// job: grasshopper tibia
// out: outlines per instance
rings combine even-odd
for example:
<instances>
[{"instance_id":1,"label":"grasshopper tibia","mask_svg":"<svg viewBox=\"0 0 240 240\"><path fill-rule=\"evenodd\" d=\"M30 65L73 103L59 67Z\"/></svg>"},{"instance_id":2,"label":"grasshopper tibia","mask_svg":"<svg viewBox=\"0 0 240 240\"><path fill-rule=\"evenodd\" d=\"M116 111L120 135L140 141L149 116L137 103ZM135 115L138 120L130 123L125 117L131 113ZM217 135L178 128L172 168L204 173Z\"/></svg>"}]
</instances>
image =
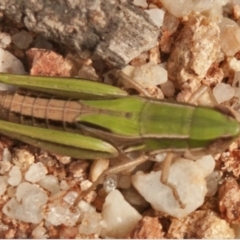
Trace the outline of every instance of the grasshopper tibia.
<instances>
[{"instance_id":1,"label":"grasshopper tibia","mask_svg":"<svg viewBox=\"0 0 240 240\"><path fill-rule=\"evenodd\" d=\"M149 157L144 155L145 156L141 156L134 160L126 163L126 162L110 168L102 172L102 173L94 183L85 191L81 192L78 198L76 199L74 204L73 207L76 207L79 201L92 191L100 184L103 182L104 178L108 175L113 175L124 171L129 169L130 168L135 167L149 159Z\"/></svg>"},{"instance_id":2,"label":"grasshopper tibia","mask_svg":"<svg viewBox=\"0 0 240 240\"><path fill-rule=\"evenodd\" d=\"M172 192L174 196L174 197L178 203L181 208L185 208L186 205L181 201L180 197L176 188L174 185L168 182L169 172L170 167L173 156L173 153L167 153L166 157L163 162L161 178L160 180L162 183L170 188L171 188Z\"/></svg>"}]
</instances>

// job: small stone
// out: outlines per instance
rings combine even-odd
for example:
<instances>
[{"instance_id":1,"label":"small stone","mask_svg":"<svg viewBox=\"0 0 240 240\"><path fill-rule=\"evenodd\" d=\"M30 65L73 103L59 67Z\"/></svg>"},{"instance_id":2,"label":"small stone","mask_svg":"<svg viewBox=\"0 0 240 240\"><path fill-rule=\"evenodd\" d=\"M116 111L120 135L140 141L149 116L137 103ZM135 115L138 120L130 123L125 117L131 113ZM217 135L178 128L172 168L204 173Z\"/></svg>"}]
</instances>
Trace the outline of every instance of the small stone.
<instances>
[{"instance_id":1,"label":"small stone","mask_svg":"<svg viewBox=\"0 0 240 240\"><path fill-rule=\"evenodd\" d=\"M52 51L43 49L34 48L30 49L26 52L30 67L31 65L30 75L36 75L55 76L71 77L71 72L74 67L73 63L69 61L67 61L60 55Z\"/></svg>"},{"instance_id":2,"label":"small stone","mask_svg":"<svg viewBox=\"0 0 240 240\"><path fill-rule=\"evenodd\" d=\"M24 66L23 66L22 62L9 52L0 48L0 72L8 73L21 74L25 74Z\"/></svg>"},{"instance_id":3,"label":"small stone","mask_svg":"<svg viewBox=\"0 0 240 240\"><path fill-rule=\"evenodd\" d=\"M74 191L70 191L63 197L63 201L64 201L70 205L73 205L74 204L76 199L77 199L78 195L78 193Z\"/></svg>"},{"instance_id":4,"label":"small stone","mask_svg":"<svg viewBox=\"0 0 240 240\"><path fill-rule=\"evenodd\" d=\"M48 238L48 234L46 234L46 230L47 232L46 228L42 227L44 226L38 225L33 229L32 234L32 236L36 239L46 239Z\"/></svg>"},{"instance_id":5,"label":"small stone","mask_svg":"<svg viewBox=\"0 0 240 240\"><path fill-rule=\"evenodd\" d=\"M88 180L85 180L80 183L80 187L82 191L86 191L92 184L92 182Z\"/></svg>"},{"instance_id":6,"label":"small stone","mask_svg":"<svg viewBox=\"0 0 240 240\"><path fill-rule=\"evenodd\" d=\"M11 198L4 206L2 209L2 212L8 216L8 217L13 218L15 217L15 213L20 204L17 202L15 198Z\"/></svg>"},{"instance_id":7,"label":"small stone","mask_svg":"<svg viewBox=\"0 0 240 240\"><path fill-rule=\"evenodd\" d=\"M226 221L222 219L215 213L209 210L198 210L189 215L184 218L180 219L172 219L171 224L168 231L168 238L175 239L204 239L233 239L235 238L233 229L230 226Z\"/></svg>"},{"instance_id":8,"label":"small stone","mask_svg":"<svg viewBox=\"0 0 240 240\"><path fill-rule=\"evenodd\" d=\"M35 185L27 182L23 182L19 184L17 188L16 195L17 201L21 202L22 201L26 201L27 197L28 196L29 196L34 193L35 195L35 193L39 193L40 192L45 193L41 188L36 185ZM35 199L38 201L40 201L40 197L39 199ZM45 203L45 199L43 202ZM34 206L32 207L36 207L38 206Z\"/></svg>"},{"instance_id":9,"label":"small stone","mask_svg":"<svg viewBox=\"0 0 240 240\"><path fill-rule=\"evenodd\" d=\"M174 43L174 44L167 62L167 66L168 74L169 79L173 81L176 87L180 87L184 82L191 83L191 81L197 81L201 82L206 75L209 69L213 63L217 61L221 50L220 46L219 27L216 22L212 21L208 18L202 15L196 13L189 16L188 20L185 24L178 35L178 37Z\"/></svg>"},{"instance_id":10,"label":"small stone","mask_svg":"<svg viewBox=\"0 0 240 240\"><path fill-rule=\"evenodd\" d=\"M157 85L162 84L167 81L168 75L166 70L162 64L153 64L149 62L147 64L137 67L136 66L132 76L135 80L137 82L141 85L146 88L149 87L153 87Z\"/></svg>"},{"instance_id":11,"label":"small stone","mask_svg":"<svg viewBox=\"0 0 240 240\"><path fill-rule=\"evenodd\" d=\"M192 212L196 209L203 204L205 196L207 192L206 183L205 176L206 178L206 172L210 172L205 169L205 165L204 168L199 163L184 159L177 159L171 166L169 171L168 182L175 186L181 201L185 204L185 208L181 208L178 201L176 200L174 196L171 188L164 184L160 181L161 177L161 171L153 172L146 174L139 172L132 176L132 183L137 190L152 206L155 210L165 212L165 213L174 217L180 218L185 216ZM208 170L213 170L211 165Z\"/></svg>"},{"instance_id":12,"label":"small stone","mask_svg":"<svg viewBox=\"0 0 240 240\"><path fill-rule=\"evenodd\" d=\"M200 165L202 170L203 171L205 176L209 176L213 171L215 166L215 161L213 157L211 156L213 155L206 155L204 156L203 156L196 161L196 163Z\"/></svg>"},{"instance_id":13,"label":"small stone","mask_svg":"<svg viewBox=\"0 0 240 240\"><path fill-rule=\"evenodd\" d=\"M12 159L13 163L21 169L21 171L24 171L28 169L30 165L32 165L34 163L35 159L34 155L33 155L28 151L27 151L24 149L17 149L14 154Z\"/></svg>"},{"instance_id":14,"label":"small stone","mask_svg":"<svg viewBox=\"0 0 240 240\"><path fill-rule=\"evenodd\" d=\"M78 70L77 76L84 79L99 80L99 76L97 75L96 71L93 66L84 64L79 71Z\"/></svg>"},{"instance_id":15,"label":"small stone","mask_svg":"<svg viewBox=\"0 0 240 240\"><path fill-rule=\"evenodd\" d=\"M5 192L7 189L7 185L6 178L4 176L0 176L0 196L2 196Z\"/></svg>"},{"instance_id":16,"label":"small stone","mask_svg":"<svg viewBox=\"0 0 240 240\"><path fill-rule=\"evenodd\" d=\"M154 9L145 10L146 13L148 13L150 17L153 22L157 27L161 27L163 25L163 21L165 13L165 11L162 11L164 10L158 8L154 8Z\"/></svg>"},{"instance_id":17,"label":"small stone","mask_svg":"<svg viewBox=\"0 0 240 240\"><path fill-rule=\"evenodd\" d=\"M95 182L98 178L103 172L105 170L109 167L109 159L97 159L99 160L95 160L91 166L89 179L93 182Z\"/></svg>"},{"instance_id":18,"label":"small stone","mask_svg":"<svg viewBox=\"0 0 240 240\"><path fill-rule=\"evenodd\" d=\"M222 218L227 220L227 222L234 224L240 224L240 207L239 209L240 201L240 187L238 183L235 178L231 177L226 179L225 179L221 186L220 187L218 192L219 208L221 215Z\"/></svg>"},{"instance_id":19,"label":"small stone","mask_svg":"<svg viewBox=\"0 0 240 240\"><path fill-rule=\"evenodd\" d=\"M176 17L167 11L166 12L164 18L163 27L162 25L163 32L167 33L170 36L176 31L178 27L180 22L179 18Z\"/></svg>"},{"instance_id":20,"label":"small stone","mask_svg":"<svg viewBox=\"0 0 240 240\"><path fill-rule=\"evenodd\" d=\"M219 25L220 29L221 47L226 56L234 56L239 50L240 52L240 28L237 23L229 18L224 17Z\"/></svg>"},{"instance_id":21,"label":"small stone","mask_svg":"<svg viewBox=\"0 0 240 240\"><path fill-rule=\"evenodd\" d=\"M175 89L174 85L172 81L167 81L159 86L161 86L161 89L165 97L173 97L175 93Z\"/></svg>"},{"instance_id":22,"label":"small stone","mask_svg":"<svg viewBox=\"0 0 240 240\"><path fill-rule=\"evenodd\" d=\"M4 148L3 152L2 161L11 161L11 154L8 148Z\"/></svg>"},{"instance_id":23,"label":"small stone","mask_svg":"<svg viewBox=\"0 0 240 240\"><path fill-rule=\"evenodd\" d=\"M106 197L105 202L103 206L102 215L103 220L101 224L103 228L101 233L101 237L104 238L125 238L129 232L131 232L134 228L137 223L142 217L128 202L126 202L122 195L118 190L113 190L115 191L110 192L108 196Z\"/></svg>"},{"instance_id":24,"label":"small stone","mask_svg":"<svg viewBox=\"0 0 240 240\"><path fill-rule=\"evenodd\" d=\"M51 175L47 175L45 176L39 181L38 182L39 185L43 188L51 192L52 196L53 195L57 193L60 192L60 188L58 178L55 176Z\"/></svg>"},{"instance_id":25,"label":"small stone","mask_svg":"<svg viewBox=\"0 0 240 240\"><path fill-rule=\"evenodd\" d=\"M216 100L219 104L229 100L234 97L235 93L235 91L233 87L228 84L223 83L219 83L214 87L213 92L213 94Z\"/></svg>"},{"instance_id":26,"label":"small stone","mask_svg":"<svg viewBox=\"0 0 240 240\"><path fill-rule=\"evenodd\" d=\"M166 159L167 153L165 152L164 152L157 154L155 157L155 159L154 157L152 161L159 162L159 163L164 161Z\"/></svg>"},{"instance_id":27,"label":"small stone","mask_svg":"<svg viewBox=\"0 0 240 240\"><path fill-rule=\"evenodd\" d=\"M149 50L149 62L152 62L154 64L160 64L161 60L160 61L161 56L159 55L161 55L160 51L159 46L157 46ZM163 66L165 67L164 63Z\"/></svg>"},{"instance_id":28,"label":"small stone","mask_svg":"<svg viewBox=\"0 0 240 240\"><path fill-rule=\"evenodd\" d=\"M45 219L53 225L56 226L63 224L66 226L74 226L78 220L80 215L80 211L79 210L75 210L73 213L69 208L66 208L66 206L64 206L53 204L48 204L48 211L47 211Z\"/></svg>"},{"instance_id":29,"label":"small stone","mask_svg":"<svg viewBox=\"0 0 240 240\"><path fill-rule=\"evenodd\" d=\"M8 216L15 219L26 222L37 224L41 222L43 218L42 211L43 211L43 207L46 203L48 199L48 198L45 192L40 188L35 185L31 184L27 182L23 182L18 185L16 193L16 198L14 197L12 198L5 204L3 208L3 212Z\"/></svg>"},{"instance_id":30,"label":"small stone","mask_svg":"<svg viewBox=\"0 0 240 240\"><path fill-rule=\"evenodd\" d=\"M233 1L232 4L232 12L233 18L234 20L238 20L240 17L240 8L239 1L237 0L238 1Z\"/></svg>"},{"instance_id":31,"label":"small stone","mask_svg":"<svg viewBox=\"0 0 240 240\"><path fill-rule=\"evenodd\" d=\"M83 200L81 200L78 204L78 208L82 211L80 212L85 212L83 213L88 212L95 212L96 210L92 205L87 202Z\"/></svg>"},{"instance_id":32,"label":"small stone","mask_svg":"<svg viewBox=\"0 0 240 240\"><path fill-rule=\"evenodd\" d=\"M0 161L0 174L3 174L7 172L11 169L12 165L11 162L7 161Z\"/></svg>"},{"instance_id":33,"label":"small stone","mask_svg":"<svg viewBox=\"0 0 240 240\"><path fill-rule=\"evenodd\" d=\"M94 212L89 212L85 213L81 223L79 226L78 230L80 234L88 235L95 234L99 235L101 231L102 227L100 223L102 219L102 217L100 213Z\"/></svg>"},{"instance_id":34,"label":"small stone","mask_svg":"<svg viewBox=\"0 0 240 240\"><path fill-rule=\"evenodd\" d=\"M35 208L32 212L32 209L27 209L27 205L23 205L16 201L15 198L13 198L4 206L5 212L3 209L3 211L6 215L10 216L9 213L6 212L6 209L8 209L8 211L12 211L12 215L11 217L21 221L27 222L31 222L35 224L39 223L42 219L41 213L40 211L36 211L36 209ZM33 202L32 204L34 204Z\"/></svg>"},{"instance_id":35,"label":"small stone","mask_svg":"<svg viewBox=\"0 0 240 240\"><path fill-rule=\"evenodd\" d=\"M55 155L56 159L62 163L63 164L69 164L71 161L72 160L71 157L67 156L65 156Z\"/></svg>"},{"instance_id":36,"label":"small stone","mask_svg":"<svg viewBox=\"0 0 240 240\"><path fill-rule=\"evenodd\" d=\"M59 234L59 239L80 239L82 238L77 236L78 234L78 227L76 226L71 227L67 226L68 227L62 226L61 226Z\"/></svg>"},{"instance_id":37,"label":"small stone","mask_svg":"<svg viewBox=\"0 0 240 240\"><path fill-rule=\"evenodd\" d=\"M108 193L116 189L118 183L118 179L116 175L109 175L104 179L103 186L103 187L106 193Z\"/></svg>"},{"instance_id":38,"label":"small stone","mask_svg":"<svg viewBox=\"0 0 240 240\"><path fill-rule=\"evenodd\" d=\"M207 187L208 192L207 192L206 196L210 197L215 195L215 193L216 193L220 182L222 177L219 171L215 170L217 171L212 172L209 176L206 177Z\"/></svg>"},{"instance_id":39,"label":"small stone","mask_svg":"<svg viewBox=\"0 0 240 240\"><path fill-rule=\"evenodd\" d=\"M216 9L220 11L216 13L220 16L217 19L221 17L222 15L222 6L223 6L227 3L225 0L221 1L217 0L214 0L210 2L207 0L203 0L195 2L195 1L184 0L180 1L176 4L177 3L173 0L161 0L161 2L166 9L175 16L179 18L189 15L189 13L194 12L204 12L206 15L211 13L211 11L215 10L216 12Z\"/></svg>"},{"instance_id":40,"label":"small stone","mask_svg":"<svg viewBox=\"0 0 240 240\"><path fill-rule=\"evenodd\" d=\"M122 175L119 175L117 183L118 188L127 189L131 187L131 177L128 175L120 174Z\"/></svg>"},{"instance_id":41,"label":"small stone","mask_svg":"<svg viewBox=\"0 0 240 240\"><path fill-rule=\"evenodd\" d=\"M40 162L36 163L33 163L30 167L28 171L26 172L25 177L26 180L33 183L37 182L44 178L47 173L47 170L45 166Z\"/></svg>"},{"instance_id":42,"label":"small stone","mask_svg":"<svg viewBox=\"0 0 240 240\"><path fill-rule=\"evenodd\" d=\"M1 48L5 49L11 42L11 38L9 34L2 32L0 34L0 48Z\"/></svg>"},{"instance_id":43,"label":"small stone","mask_svg":"<svg viewBox=\"0 0 240 240\"><path fill-rule=\"evenodd\" d=\"M6 231L9 229L8 225L6 225L2 223L0 223L0 230L1 232Z\"/></svg>"},{"instance_id":44,"label":"small stone","mask_svg":"<svg viewBox=\"0 0 240 240\"><path fill-rule=\"evenodd\" d=\"M12 186L18 186L22 179L22 174L18 166L13 166L9 173L8 183Z\"/></svg>"},{"instance_id":45,"label":"small stone","mask_svg":"<svg viewBox=\"0 0 240 240\"><path fill-rule=\"evenodd\" d=\"M234 57L229 57L227 58L227 62L229 70L229 71L232 70L236 73L235 74L240 71L240 60L239 60Z\"/></svg>"},{"instance_id":46,"label":"small stone","mask_svg":"<svg viewBox=\"0 0 240 240\"><path fill-rule=\"evenodd\" d=\"M32 41L33 40L32 36L27 33L27 32L23 30L18 33L17 33L12 36L12 41L15 46L20 49L27 49Z\"/></svg>"},{"instance_id":47,"label":"small stone","mask_svg":"<svg viewBox=\"0 0 240 240\"><path fill-rule=\"evenodd\" d=\"M162 225L160 223L158 218L157 217L153 217L145 216L140 220L131 234L129 234L129 238L134 239L162 239L164 235L164 233L162 229Z\"/></svg>"},{"instance_id":48,"label":"small stone","mask_svg":"<svg viewBox=\"0 0 240 240\"><path fill-rule=\"evenodd\" d=\"M85 179L86 175L86 170L89 165L90 164L86 161L84 161L78 160L80 161L75 161L70 164L69 169L70 173L74 176L73 177L77 178L81 180Z\"/></svg>"},{"instance_id":49,"label":"small stone","mask_svg":"<svg viewBox=\"0 0 240 240\"><path fill-rule=\"evenodd\" d=\"M70 187L66 180L62 180L60 183L60 187L62 191L63 190L64 192L64 190L68 190Z\"/></svg>"}]
</instances>

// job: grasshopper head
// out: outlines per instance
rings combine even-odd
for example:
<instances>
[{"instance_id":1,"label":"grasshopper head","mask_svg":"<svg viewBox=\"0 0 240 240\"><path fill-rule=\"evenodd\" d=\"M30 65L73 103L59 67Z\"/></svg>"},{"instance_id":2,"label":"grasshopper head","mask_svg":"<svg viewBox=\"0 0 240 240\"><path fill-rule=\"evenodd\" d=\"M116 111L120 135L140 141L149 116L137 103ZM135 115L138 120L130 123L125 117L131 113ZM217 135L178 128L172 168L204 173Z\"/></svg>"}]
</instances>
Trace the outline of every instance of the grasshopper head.
<instances>
[{"instance_id":1,"label":"grasshopper head","mask_svg":"<svg viewBox=\"0 0 240 240\"><path fill-rule=\"evenodd\" d=\"M233 117L216 109L200 107L195 109L193 116L190 133L190 139L192 143L199 142L205 143L207 148L218 149L220 151L210 151L213 152L217 152L225 150L228 145L236 138L240 135L240 123Z\"/></svg>"}]
</instances>

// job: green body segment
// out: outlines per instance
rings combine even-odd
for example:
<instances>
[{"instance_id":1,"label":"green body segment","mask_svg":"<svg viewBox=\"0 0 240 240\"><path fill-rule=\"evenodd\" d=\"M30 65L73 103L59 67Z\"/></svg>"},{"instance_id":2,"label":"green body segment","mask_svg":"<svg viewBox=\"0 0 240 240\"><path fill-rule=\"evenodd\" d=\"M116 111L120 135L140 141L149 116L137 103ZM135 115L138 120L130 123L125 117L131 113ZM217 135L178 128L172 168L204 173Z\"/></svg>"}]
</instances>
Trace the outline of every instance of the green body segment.
<instances>
[{"instance_id":1,"label":"green body segment","mask_svg":"<svg viewBox=\"0 0 240 240\"><path fill-rule=\"evenodd\" d=\"M218 148L220 142L227 143L240 135L240 127L238 121L215 109L168 102L141 97L127 96L127 93L118 88L90 81L60 78L56 78L38 77L0 74L0 81L5 83L43 92L53 94L55 100L58 98L63 102L60 109L60 116L64 116L65 109L64 106L68 105L68 97L75 99L75 104L80 106L73 110L77 117L69 125L76 126L80 131L71 128L71 132L66 132L64 118L55 119L58 127L60 126L59 122L63 122L63 130L57 130L26 125L0 120L0 133L4 134L30 144L64 155L68 155L73 157L93 159L101 157L117 157L119 149L126 152L137 151L153 151L157 150L170 151L180 151L205 149L215 144ZM56 109L51 109L50 103L42 107L43 111L43 117ZM4 109L7 114L12 111L12 107L15 103L10 102L9 109ZM18 114L20 121L22 118L22 109L20 106ZM30 120L36 118L35 116L29 116ZM48 123L48 120L41 119L39 120ZM50 127L49 123L44 126ZM6 106L3 102L2 106Z\"/></svg>"},{"instance_id":2,"label":"green body segment","mask_svg":"<svg viewBox=\"0 0 240 240\"><path fill-rule=\"evenodd\" d=\"M119 136L124 138L127 137L140 138L139 117L145 103L145 98L129 97L124 98L120 98L107 100L92 100L80 101L81 104L92 109L91 113L79 115L79 117L75 120L80 123L81 122L94 125L98 128L104 129L108 132Z\"/></svg>"},{"instance_id":3,"label":"green body segment","mask_svg":"<svg viewBox=\"0 0 240 240\"><path fill-rule=\"evenodd\" d=\"M175 150L184 151L188 149L192 150L206 148L218 141L230 141L237 137L240 133L240 126L238 121L212 108L200 107L177 103L173 103L156 100L137 97L127 97L123 99L118 99L94 101L81 101L81 103L94 109L101 109L101 113L96 114L92 113L82 115L76 120L80 123L89 124L97 129L102 129L106 132L108 132L107 139L111 140L114 144L123 145L126 152L133 151L136 149L145 151L162 150ZM123 143L125 139L126 144Z\"/></svg>"},{"instance_id":4,"label":"green body segment","mask_svg":"<svg viewBox=\"0 0 240 240\"><path fill-rule=\"evenodd\" d=\"M142 135L146 137L146 148L151 150L164 149L171 150L180 149L184 150L188 149L190 150L207 148L217 141L226 141L228 142L240 135L240 126L238 121L212 108L175 103L170 103L155 101L149 101L143 110L148 113L147 115L143 113L141 116L141 123ZM218 150L222 151L225 149L220 149ZM158 124L160 120L161 124Z\"/></svg>"}]
</instances>

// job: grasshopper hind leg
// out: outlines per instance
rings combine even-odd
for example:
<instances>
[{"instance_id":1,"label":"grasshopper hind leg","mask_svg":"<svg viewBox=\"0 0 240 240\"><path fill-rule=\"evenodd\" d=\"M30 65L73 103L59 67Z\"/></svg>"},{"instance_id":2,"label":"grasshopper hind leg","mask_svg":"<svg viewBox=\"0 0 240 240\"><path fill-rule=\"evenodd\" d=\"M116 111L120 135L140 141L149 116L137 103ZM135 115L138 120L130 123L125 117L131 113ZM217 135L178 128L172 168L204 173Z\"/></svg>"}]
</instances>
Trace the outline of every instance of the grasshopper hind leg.
<instances>
[{"instance_id":1,"label":"grasshopper hind leg","mask_svg":"<svg viewBox=\"0 0 240 240\"><path fill-rule=\"evenodd\" d=\"M149 156L143 155L134 160L126 162L123 162L104 171L101 174L96 181L94 181L92 185L86 190L80 193L79 197L75 200L74 207L76 207L79 201L87 195L92 191L100 184L102 184L107 176L112 176L119 173L123 172L132 168L134 168L148 160L149 160ZM174 197L178 203L181 208L185 208L185 205L181 200L177 190L175 186L169 182L168 183L169 171L170 167L173 156L173 154L169 152L164 160L162 168L162 173L160 181L171 189L174 196ZM114 180L114 179L109 178L111 179L108 179L109 183L106 183L111 185Z\"/></svg>"},{"instance_id":2,"label":"grasshopper hind leg","mask_svg":"<svg viewBox=\"0 0 240 240\"><path fill-rule=\"evenodd\" d=\"M172 153L167 153L167 154L163 162L162 168L162 172L160 180L162 184L166 185L167 186L171 189L174 196L174 197L178 203L180 207L184 209L185 207L185 205L180 198L180 197L177 190L175 185L169 182L168 181L169 176L169 172L171 164L174 154Z\"/></svg>"},{"instance_id":3,"label":"grasshopper hind leg","mask_svg":"<svg viewBox=\"0 0 240 240\"><path fill-rule=\"evenodd\" d=\"M143 163L149 159L149 157L145 155L143 155L139 157L132 161L126 162L120 164L103 171L96 181L94 181L92 185L86 190L80 193L79 197L76 200L74 204L74 207L76 207L79 201L87 195L92 191L100 184L102 184L106 176L114 175L124 171L129 170L129 169L137 166L142 163Z\"/></svg>"}]
</instances>

